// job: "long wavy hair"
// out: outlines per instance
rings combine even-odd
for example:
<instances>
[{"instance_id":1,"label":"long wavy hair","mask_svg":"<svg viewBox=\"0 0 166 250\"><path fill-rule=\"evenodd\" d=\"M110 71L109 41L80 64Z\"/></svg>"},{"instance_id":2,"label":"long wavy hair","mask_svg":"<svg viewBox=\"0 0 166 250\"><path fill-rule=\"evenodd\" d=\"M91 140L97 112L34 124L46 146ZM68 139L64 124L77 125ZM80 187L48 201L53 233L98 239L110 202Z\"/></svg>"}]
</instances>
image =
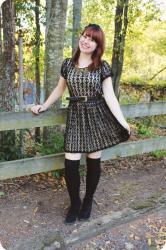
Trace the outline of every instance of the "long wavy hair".
<instances>
[{"instance_id":1,"label":"long wavy hair","mask_svg":"<svg viewBox=\"0 0 166 250\"><path fill-rule=\"evenodd\" d=\"M92 38L97 44L97 46L95 50L92 55L92 62L88 67L89 70L91 71L97 69L101 64L101 58L104 52L105 48L105 36L103 31L99 25L95 24L90 24L86 26L85 26L84 30L81 32L80 36L85 35ZM72 58L74 65L76 65L78 64L78 60L80 55L80 51L79 44Z\"/></svg>"}]
</instances>

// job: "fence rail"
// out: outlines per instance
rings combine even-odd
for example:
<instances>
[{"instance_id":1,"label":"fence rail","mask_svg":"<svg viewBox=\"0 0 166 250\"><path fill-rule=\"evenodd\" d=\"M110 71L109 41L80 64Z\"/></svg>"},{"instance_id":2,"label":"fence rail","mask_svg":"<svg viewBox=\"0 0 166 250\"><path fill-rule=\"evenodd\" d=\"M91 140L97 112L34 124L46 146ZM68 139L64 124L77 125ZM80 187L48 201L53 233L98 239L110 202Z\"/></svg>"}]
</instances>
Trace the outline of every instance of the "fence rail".
<instances>
[{"instance_id":1,"label":"fence rail","mask_svg":"<svg viewBox=\"0 0 166 250\"><path fill-rule=\"evenodd\" d=\"M49 155L44 156L18 160L5 162L0 163L0 180L17 177L20 176L27 175L54 170L61 169L63 168L64 157L64 153L59 154ZM55 112L48 111L39 115L35 115L30 112L6 113L0 113L0 131L10 130L15 129L22 129L36 127L50 126L64 124L66 119L66 109L61 109ZM166 136L159 136L155 138L148 139L123 143L107 149L103 150L102 156L102 160L107 160L112 159L118 157L122 157L145 153L150 152L161 149L166 149ZM120 106L125 117L129 117L132 118L137 117L157 115L166 114L166 102L156 102L152 103L141 103L134 105L132 104ZM81 160L81 164L85 164L85 156Z\"/></svg>"},{"instance_id":2,"label":"fence rail","mask_svg":"<svg viewBox=\"0 0 166 250\"><path fill-rule=\"evenodd\" d=\"M66 107L55 112L48 111L40 114L41 115L35 115L30 112L25 111L19 112L14 112L0 113L0 131L10 130L15 129L23 129L27 128L40 127L57 125L64 124L66 119ZM148 116L166 114L166 102L151 102L149 103L143 103L135 104L121 105L122 113L123 111L124 116L130 118Z\"/></svg>"}]
</instances>

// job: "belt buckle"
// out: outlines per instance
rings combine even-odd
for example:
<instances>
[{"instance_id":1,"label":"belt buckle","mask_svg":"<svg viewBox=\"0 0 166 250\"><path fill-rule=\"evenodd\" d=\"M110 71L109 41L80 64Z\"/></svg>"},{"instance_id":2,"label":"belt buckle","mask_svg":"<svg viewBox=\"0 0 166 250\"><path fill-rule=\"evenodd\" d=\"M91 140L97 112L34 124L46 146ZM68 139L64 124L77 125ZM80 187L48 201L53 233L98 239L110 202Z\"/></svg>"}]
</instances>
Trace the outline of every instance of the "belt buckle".
<instances>
[{"instance_id":1,"label":"belt buckle","mask_svg":"<svg viewBox=\"0 0 166 250\"><path fill-rule=\"evenodd\" d=\"M87 96L80 96L84 98L83 101L83 102L87 102L88 99Z\"/></svg>"}]
</instances>

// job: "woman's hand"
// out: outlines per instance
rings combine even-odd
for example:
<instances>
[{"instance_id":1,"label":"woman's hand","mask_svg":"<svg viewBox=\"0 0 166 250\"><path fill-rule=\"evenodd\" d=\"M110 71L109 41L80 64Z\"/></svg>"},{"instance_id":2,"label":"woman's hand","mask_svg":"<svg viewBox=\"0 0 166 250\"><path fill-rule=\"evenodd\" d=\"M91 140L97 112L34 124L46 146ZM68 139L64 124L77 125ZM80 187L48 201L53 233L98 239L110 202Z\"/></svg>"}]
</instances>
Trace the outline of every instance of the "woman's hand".
<instances>
[{"instance_id":1,"label":"woman's hand","mask_svg":"<svg viewBox=\"0 0 166 250\"><path fill-rule=\"evenodd\" d=\"M46 109L47 108L43 105L36 105L32 107L31 106L31 110L34 114L38 114L45 111Z\"/></svg>"}]
</instances>

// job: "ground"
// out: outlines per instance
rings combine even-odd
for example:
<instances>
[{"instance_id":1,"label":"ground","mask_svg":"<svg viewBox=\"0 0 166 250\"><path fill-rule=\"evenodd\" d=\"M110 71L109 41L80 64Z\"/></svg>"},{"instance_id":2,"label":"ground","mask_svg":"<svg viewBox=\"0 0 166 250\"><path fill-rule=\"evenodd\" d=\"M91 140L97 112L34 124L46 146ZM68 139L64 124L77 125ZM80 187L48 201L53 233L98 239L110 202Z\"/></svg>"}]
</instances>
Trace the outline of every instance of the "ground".
<instances>
[{"instance_id":1,"label":"ground","mask_svg":"<svg viewBox=\"0 0 166 250\"><path fill-rule=\"evenodd\" d=\"M5 180L0 182L0 240L4 248L8 250L14 250L19 249L18 246L27 240L31 241L34 237L43 236L55 230L59 230L64 237L68 237L73 231L77 231L83 223L78 222L72 225L64 225L64 217L68 207L69 201L63 177L59 180L53 178L53 172L46 173ZM102 162L102 173L100 182L94 198L92 217L92 221L99 217L119 211L125 208L131 208L137 211L146 208L150 210L165 203L164 197L166 189L166 161L165 157L158 159L150 154L142 154L144 155L123 158L112 160ZM142 250L151 249L159 249L166 241L166 211L162 210L148 216L142 216L142 218L110 228L107 232L83 242L68 246L68 249L76 250L77 249L117 249L115 250L130 249ZM82 177L81 192L81 197L83 197L85 188L85 177Z\"/></svg>"}]
</instances>

